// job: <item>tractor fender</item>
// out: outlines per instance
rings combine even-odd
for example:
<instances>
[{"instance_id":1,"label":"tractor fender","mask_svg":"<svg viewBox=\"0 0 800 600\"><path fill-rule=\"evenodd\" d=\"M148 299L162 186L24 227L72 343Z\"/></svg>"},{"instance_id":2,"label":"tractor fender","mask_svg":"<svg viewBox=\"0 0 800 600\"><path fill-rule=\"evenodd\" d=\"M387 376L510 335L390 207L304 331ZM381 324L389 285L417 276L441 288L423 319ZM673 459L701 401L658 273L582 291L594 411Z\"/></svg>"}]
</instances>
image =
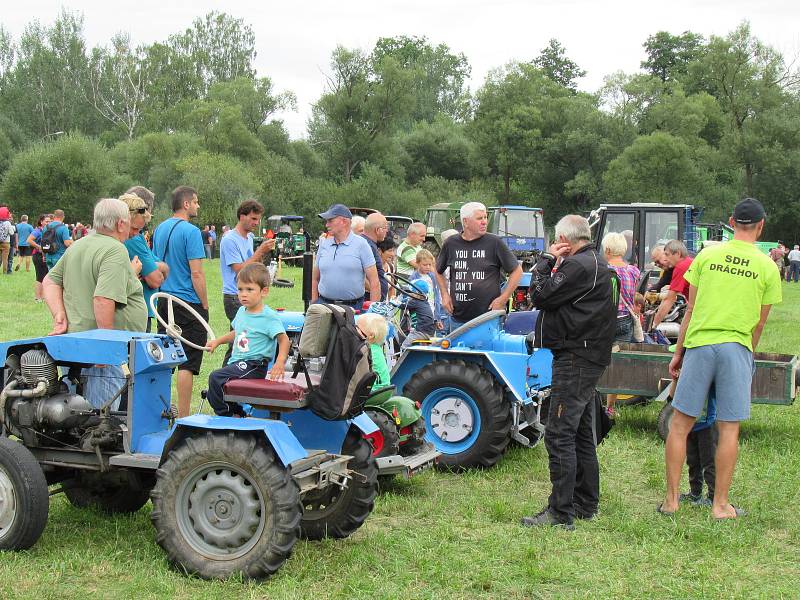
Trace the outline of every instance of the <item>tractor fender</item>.
<instances>
[{"instance_id":1,"label":"tractor fender","mask_svg":"<svg viewBox=\"0 0 800 600\"><path fill-rule=\"evenodd\" d=\"M164 462L172 449L185 438L203 431L218 431L251 432L264 435L269 444L275 451L283 466L288 467L292 462L309 456L306 451L289 428L287 424L281 421L261 419L248 419L197 414L178 419L172 432L164 445L161 456L160 465Z\"/></svg>"},{"instance_id":2,"label":"tractor fender","mask_svg":"<svg viewBox=\"0 0 800 600\"><path fill-rule=\"evenodd\" d=\"M378 427L369 417L369 416L362 412L350 420L350 423L361 431L363 435L368 435L378 431Z\"/></svg>"},{"instance_id":3,"label":"tractor fender","mask_svg":"<svg viewBox=\"0 0 800 600\"><path fill-rule=\"evenodd\" d=\"M397 416L400 420L399 427L404 427L410 425L418 420L421 414L414 401L404 396L392 396L384 402L374 405L367 405L364 409L374 410L386 414L390 419L395 420L394 409L397 409Z\"/></svg>"}]
</instances>

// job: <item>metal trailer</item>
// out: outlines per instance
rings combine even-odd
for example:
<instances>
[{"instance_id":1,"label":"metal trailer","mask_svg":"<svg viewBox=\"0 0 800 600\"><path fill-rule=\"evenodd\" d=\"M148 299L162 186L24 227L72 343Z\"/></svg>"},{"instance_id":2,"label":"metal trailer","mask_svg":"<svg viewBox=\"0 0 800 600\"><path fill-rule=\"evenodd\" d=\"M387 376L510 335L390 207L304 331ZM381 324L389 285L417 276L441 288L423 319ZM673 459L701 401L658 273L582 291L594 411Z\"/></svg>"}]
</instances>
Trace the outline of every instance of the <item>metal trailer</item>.
<instances>
[{"instance_id":1,"label":"metal trailer","mask_svg":"<svg viewBox=\"0 0 800 600\"><path fill-rule=\"evenodd\" d=\"M638 397L647 402L655 400L666 402L658 417L658 431L662 439L666 439L672 414L672 406L667 400L671 379L668 368L673 355L666 346L660 345L629 343L618 343L619 350L612 353L612 360L598 384L597 388L601 393L628 395ZM756 369L752 387L752 402L756 404L791 405L797 395L797 378L798 356L757 352L754 357Z\"/></svg>"}]
</instances>

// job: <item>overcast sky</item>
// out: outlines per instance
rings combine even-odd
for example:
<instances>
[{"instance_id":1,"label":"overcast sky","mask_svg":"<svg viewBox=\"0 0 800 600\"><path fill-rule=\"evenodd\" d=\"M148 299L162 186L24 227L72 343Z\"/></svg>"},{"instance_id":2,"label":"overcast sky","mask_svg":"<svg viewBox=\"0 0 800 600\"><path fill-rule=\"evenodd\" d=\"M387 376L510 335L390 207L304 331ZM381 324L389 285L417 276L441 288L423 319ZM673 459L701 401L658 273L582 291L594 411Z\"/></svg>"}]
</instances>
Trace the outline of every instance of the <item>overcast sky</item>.
<instances>
[{"instance_id":1,"label":"overcast sky","mask_svg":"<svg viewBox=\"0 0 800 600\"><path fill-rule=\"evenodd\" d=\"M138 0L128 3L93 0L73 0L63 5L69 10L83 12L88 46L106 44L116 31L130 31L135 42L146 43L165 39L172 33L186 29L195 18L217 9L243 19L255 29L258 75L270 77L277 90L292 90L298 97L298 111L280 115L294 139L303 136L312 105L323 92L331 53L336 45L371 50L378 37L402 35L426 36L432 44L446 43L454 52L464 52L472 68L471 90L479 88L489 70L515 60L530 61L547 45L549 38L557 38L567 50L567 55L589 73L580 83L581 90L596 91L601 85L605 76L616 71L635 72L644 56L642 45L648 36L662 29L677 34L689 29L704 35L725 35L745 19L750 21L753 33L791 59L800 54L800 3L795 0L675 0L671 2L572 0L370 0L299 0L282 2L235 0L216 2L205 0ZM31 20L51 23L58 15L58 2L38 0L14 1L0 0L0 21L16 38Z\"/></svg>"}]
</instances>

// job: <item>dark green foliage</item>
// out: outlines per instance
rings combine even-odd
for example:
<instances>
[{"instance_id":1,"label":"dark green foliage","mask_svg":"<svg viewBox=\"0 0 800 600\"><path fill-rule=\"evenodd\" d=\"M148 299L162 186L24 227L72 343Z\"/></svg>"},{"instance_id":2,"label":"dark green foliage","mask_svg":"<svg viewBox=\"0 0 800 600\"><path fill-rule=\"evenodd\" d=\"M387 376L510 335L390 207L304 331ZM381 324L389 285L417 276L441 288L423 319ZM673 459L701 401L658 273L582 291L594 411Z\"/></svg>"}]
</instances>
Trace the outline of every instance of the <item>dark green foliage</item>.
<instances>
[{"instance_id":1,"label":"dark green foliage","mask_svg":"<svg viewBox=\"0 0 800 600\"><path fill-rule=\"evenodd\" d=\"M557 39L551 39L547 47L542 50L538 57L533 60L533 65L545 72L548 77L556 83L573 91L577 91L577 80L585 76L587 72L582 69L573 61L566 56L566 49L561 45Z\"/></svg>"}]
</instances>

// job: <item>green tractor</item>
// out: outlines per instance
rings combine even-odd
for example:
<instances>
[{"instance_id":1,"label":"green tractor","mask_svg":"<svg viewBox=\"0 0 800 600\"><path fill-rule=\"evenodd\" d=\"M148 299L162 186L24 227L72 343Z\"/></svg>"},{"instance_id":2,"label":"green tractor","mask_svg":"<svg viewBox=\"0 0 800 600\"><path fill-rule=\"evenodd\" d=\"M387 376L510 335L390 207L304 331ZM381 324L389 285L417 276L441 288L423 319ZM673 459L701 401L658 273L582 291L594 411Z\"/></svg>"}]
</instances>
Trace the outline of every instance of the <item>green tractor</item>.
<instances>
[{"instance_id":1,"label":"green tractor","mask_svg":"<svg viewBox=\"0 0 800 600\"><path fill-rule=\"evenodd\" d=\"M264 238L274 237L276 242L274 258L300 255L307 250L307 238L303 229L304 217L296 215L272 215L267 220L267 225L263 232L263 237L254 237L254 248L258 247Z\"/></svg>"}]
</instances>

